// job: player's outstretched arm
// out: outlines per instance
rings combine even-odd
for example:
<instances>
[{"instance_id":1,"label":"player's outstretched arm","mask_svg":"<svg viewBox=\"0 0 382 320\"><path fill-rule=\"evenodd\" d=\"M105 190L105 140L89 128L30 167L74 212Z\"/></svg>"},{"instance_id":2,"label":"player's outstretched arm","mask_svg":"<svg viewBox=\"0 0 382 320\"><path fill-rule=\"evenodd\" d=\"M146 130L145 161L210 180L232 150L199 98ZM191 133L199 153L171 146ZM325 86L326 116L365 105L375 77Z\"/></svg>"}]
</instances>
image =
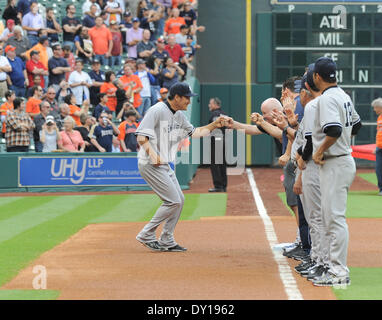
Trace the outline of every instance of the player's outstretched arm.
<instances>
[{"instance_id":1,"label":"player's outstretched arm","mask_svg":"<svg viewBox=\"0 0 382 320\"><path fill-rule=\"evenodd\" d=\"M207 136L211 133L210 132L216 129L225 127L230 128L232 128L233 123L233 119L229 117L225 116L221 116L218 118L213 122L205 126L200 127L196 128L193 134L192 133L192 138L198 138L202 137Z\"/></svg>"}]
</instances>

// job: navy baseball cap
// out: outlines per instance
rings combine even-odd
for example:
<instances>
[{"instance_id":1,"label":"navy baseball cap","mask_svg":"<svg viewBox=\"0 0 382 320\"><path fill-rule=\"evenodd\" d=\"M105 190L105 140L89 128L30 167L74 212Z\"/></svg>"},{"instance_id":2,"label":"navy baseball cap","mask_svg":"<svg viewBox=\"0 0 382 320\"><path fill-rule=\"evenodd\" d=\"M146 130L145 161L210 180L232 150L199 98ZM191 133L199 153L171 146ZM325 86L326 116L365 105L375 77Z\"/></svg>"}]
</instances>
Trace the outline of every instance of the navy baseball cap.
<instances>
[{"instance_id":1,"label":"navy baseball cap","mask_svg":"<svg viewBox=\"0 0 382 320\"><path fill-rule=\"evenodd\" d=\"M133 24L135 22L140 22L139 18L136 17L132 19Z\"/></svg>"},{"instance_id":2,"label":"navy baseball cap","mask_svg":"<svg viewBox=\"0 0 382 320\"><path fill-rule=\"evenodd\" d=\"M314 73L316 73L320 75L323 79L325 81L333 82L333 79L337 78L336 77L336 72L337 68L336 64L331 58L325 57L321 57L316 60L316 61L314 65Z\"/></svg>"},{"instance_id":3,"label":"navy baseball cap","mask_svg":"<svg viewBox=\"0 0 382 320\"><path fill-rule=\"evenodd\" d=\"M171 86L171 87L169 91L169 95L173 97L175 97L175 95L190 97L193 97L198 95L194 93L193 94L190 87L187 83L183 82L178 82Z\"/></svg>"},{"instance_id":4,"label":"navy baseball cap","mask_svg":"<svg viewBox=\"0 0 382 320\"><path fill-rule=\"evenodd\" d=\"M314 83L313 78L314 68L315 64L313 63L308 66L307 75L307 81L306 81L311 89L314 91L318 92L319 90Z\"/></svg>"},{"instance_id":5,"label":"navy baseball cap","mask_svg":"<svg viewBox=\"0 0 382 320\"><path fill-rule=\"evenodd\" d=\"M300 82L300 85L299 92L304 89L307 90L306 86L305 85L306 81L307 83L307 74L305 74L302 78Z\"/></svg>"},{"instance_id":6,"label":"navy baseball cap","mask_svg":"<svg viewBox=\"0 0 382 320\"><path fill-rule=\"evenodd\" d=\"M300 92L301 84L301 79L298 79L294 81L294 91L295 93L299 93Z\"/></svg>"}]
</instances>

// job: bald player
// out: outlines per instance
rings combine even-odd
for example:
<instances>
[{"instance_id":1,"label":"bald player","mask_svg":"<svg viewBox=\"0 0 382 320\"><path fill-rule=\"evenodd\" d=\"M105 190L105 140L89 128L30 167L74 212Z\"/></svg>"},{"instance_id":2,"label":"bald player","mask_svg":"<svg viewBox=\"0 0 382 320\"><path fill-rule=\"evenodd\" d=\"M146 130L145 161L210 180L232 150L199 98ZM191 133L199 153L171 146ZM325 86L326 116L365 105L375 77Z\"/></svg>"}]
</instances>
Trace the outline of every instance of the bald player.
<instances>
[{"instance_id":1,"label":"bald player","mask_svg":"<svg viewBox=\"0 0 382 320\"><path fill-rule=\"evenodd\" d=\"M346 219L347 194L356 172L355 162L351 155L351 136L356 134L361 127L361 120L355 109L350 97L337 85L336 74L336 64L331 58L321 57L315 63L313 75L314 84L322 92L318 100L314 121L314 126L312 135L313 149L313 161L319 165L322 217L326 236L329 240L329 266L321 276L312 279L313 284L317 286L334 286L338 285L345 286L350 285L349 270L347 266L347 256L349 235Z\"/></svg>"},{"instance_id":2,"label":"bald player","mask_svg":"<svg viewBox=\"0 0 382 320\"><path fill-rule=\"evenodd\" d=\"M176 243L174 237L174 231L182 210L184 202L184 196L174 172L168 163L174 162L178 148L179 142L188 137L201 137L209 135L212 130L226 126L231 128L231 123L227 122L228 117L220 117L211 123L203 127L195 128L187 119L182 111L187 110L191 97L195 95L187 83L177 82L169 90L168 102L159 102L149 109L136 131L137 140L141 147L138 153L138 167L141 175L148 184L163 202L154 215L150 222L146 224L136 237L138 241L148 248L154 251L179 252L188 250ZM161 223L165 223L159 240L156 239L156 230Z\"/></svg>"}]
</instances>

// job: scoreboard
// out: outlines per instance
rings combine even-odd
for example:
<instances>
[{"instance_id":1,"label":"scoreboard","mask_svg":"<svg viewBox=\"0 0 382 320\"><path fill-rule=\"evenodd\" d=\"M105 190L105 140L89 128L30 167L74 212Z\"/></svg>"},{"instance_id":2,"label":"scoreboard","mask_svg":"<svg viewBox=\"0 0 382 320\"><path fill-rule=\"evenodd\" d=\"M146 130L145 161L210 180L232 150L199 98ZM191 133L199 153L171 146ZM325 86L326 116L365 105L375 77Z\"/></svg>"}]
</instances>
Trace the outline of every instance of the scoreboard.
<instances>
[{"instance_id":1,"label":"scoreboard","mask_svg":"<svg viewBox=\"0 0 382 320\"><path fill-rule=\"evenodd\" d=\"M337 80L339 85L351 96L356 109L360 115L364 126L355 139L355 144L364 144L375 143L376 121L376 116L370 104L372 100L378 97L382 97L382 13L374 12L340 14L331 12L324 13L310 12L297 12L281 13L273 12L273 75L274 93L276 97L280 96L282 82L289 77L297 75L302 76L306 66L322 56L331 57L337 64Z\"/></svg>"}]
</instances>

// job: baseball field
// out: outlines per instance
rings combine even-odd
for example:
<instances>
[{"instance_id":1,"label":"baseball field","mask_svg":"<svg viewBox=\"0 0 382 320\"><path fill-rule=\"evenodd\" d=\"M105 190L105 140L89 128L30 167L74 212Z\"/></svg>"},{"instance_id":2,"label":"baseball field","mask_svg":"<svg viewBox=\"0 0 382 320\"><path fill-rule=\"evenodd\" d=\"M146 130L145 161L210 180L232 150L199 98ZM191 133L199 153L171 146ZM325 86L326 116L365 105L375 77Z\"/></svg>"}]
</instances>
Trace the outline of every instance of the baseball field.
<instances>
[{"instance_id":1,"label":"baseball field","mask_svg":"<svg viewBox=\"0 0 382 320\"><path fill-rule=\"evenodd\" d=\"M227 193L207 193L208 187L212 186L209 169L199 169L187 191L185 205L175 233L176 240L189 249L184 253L165 253L150 252L135 240L135 236L154 213L161 201L152 192L89 194L5 194L0 197L0 299L9 300L18 299L37 300L62 299L184 299L188 300L209 299L255 300L304 299L340 300L359 299L382 299L382 241L379 232L382 227L381 197L377 196L375 175L371 169L360 169L349 193L347 216L350 234L348 262L352 284L345 289L319 288L299 276L293 269L299 262L281 257L272 247L276 243L293 242L296 234L296 223L286 206L281 181L282 169L251 168L239 175L230 175Z\"/></svg>"}]
</instances>

